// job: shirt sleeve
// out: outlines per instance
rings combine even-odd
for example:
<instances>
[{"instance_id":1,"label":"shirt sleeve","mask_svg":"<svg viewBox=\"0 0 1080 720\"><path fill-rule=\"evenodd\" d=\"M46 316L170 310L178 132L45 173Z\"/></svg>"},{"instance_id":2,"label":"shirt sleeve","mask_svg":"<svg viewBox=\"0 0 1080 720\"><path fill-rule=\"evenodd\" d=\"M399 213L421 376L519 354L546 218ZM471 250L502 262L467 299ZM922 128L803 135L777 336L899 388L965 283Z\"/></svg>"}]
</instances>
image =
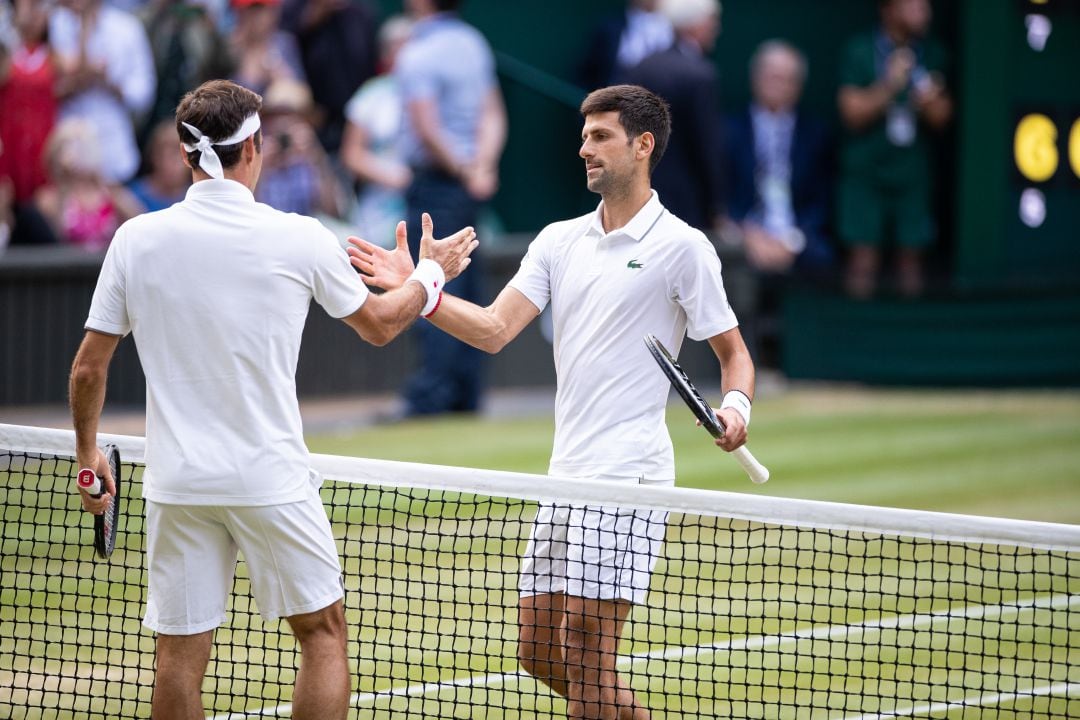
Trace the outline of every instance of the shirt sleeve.
<instances>
[{"instance_id":1,"label":"shirt sleeve","mask_svg":"<svg viewBox=\"0 0 1080 720\"><path fill-rule=\"evenodd\" d=\"M507 284L520 292L541 311L545 309L551 298L551 267L553 236L545 230L532 242L522 260L518 271Z\"/></svg>"},{"instance_id":2,"label":"shirt sleeve","mask_svg":"<svg viewBox=\"0 0 1080 720\"><path fill-rule=\"evenodd\" d=\"M419 99L428 99L436 97L438 88L437 74L427 67L424 58L413 48L406 46L401 52L395 66L394 75L395 79L398 83L403 101L407 103Z\"/></svg>"},{"instance_id":3,"label":"shirt sleeve","mask_svg":"<svg viewBox=\"0 0 1080 720\"><path fill-rule=\"evenodd\" d=\"M720 260L714 248L702 234L698 233L687 241L687 246L677 259L671 276L672 296L683 309L687 317L687 336L696 341L704 340L737 327L738 321L729 303L723 281Z\"/></svg>"},{"instance_id":4,"label":"shirt sleeve","mask_svg":"<svg viewBox=\"0 0 1080 720\"><path fill-rule=\"evenodd\" d=\"M312 276L312 294L316 301L333 318L343 318L353 313L363 305L370 293L367 287L349 262L347 253L342 249L337 240L326 228L318 224L318 230L310 235L314 246Z\"/></svg>"},{"instance_id":5,"label":"shirt sleeve","mask_svg":"<svg viewBox=\"0 0 1080 720\"><path fill-rule=\"evenodd\" d=\"M92 298L90 310L84 328L116 336L126 336L131 330L126 298L127 285L124 253L126 232L123 225L115 235L107 251Z\"/></svg>"}]
</instances>

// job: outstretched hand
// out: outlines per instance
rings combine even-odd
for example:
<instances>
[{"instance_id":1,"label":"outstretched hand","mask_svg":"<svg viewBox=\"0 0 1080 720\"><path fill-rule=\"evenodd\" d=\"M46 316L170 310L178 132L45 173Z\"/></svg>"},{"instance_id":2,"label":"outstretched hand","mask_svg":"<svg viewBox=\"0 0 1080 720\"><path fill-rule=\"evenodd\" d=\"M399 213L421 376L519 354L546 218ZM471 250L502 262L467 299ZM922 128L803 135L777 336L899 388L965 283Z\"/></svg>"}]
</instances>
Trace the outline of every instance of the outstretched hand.
<instances>
[{"instance_id":1,"label":"outstretched hand","mask_svg":"<svg viewBox=\"0 0 1080 720\"><path fill-rule=\"evenodd\" d=\"M357 237L347 238L351 246L347 250L351 264L363 273L362 278L365 283L386 290L396 289L405 283L415 267L409 252L405 221L400 221L396 229L396 247L391 251ZM466 227L446 238L438 240L433 237L433 223L429 214L423 213L422 218L422 233L419 255L421 259L430 258L443 268L447 282L458 276L471 262L469 256L479 244L473 227Z\"/></svg>"},{"instance_id":2,"label":"outstretched hand","mask_svg":"<svg viewBox=\"0 0 1080 720\"><path fill-rule=\"evenodd\" d=\"M461 274L471 262L470 255L479 244L474 229L468 226L445 238L437 241L433 236L433 221L428 213L422 213L422 231L419 255L421 259L427 258L435 261L444 269L446 283Z\"/></svg>"},{"instance_id":3,"label":"outstretched hand","mask_svg":"<svg viewBox=\"0 0 1080 720\"><path fill-rule=\"evenodd\" d=\"M396 247L391 251L357 237L349 237L348 241L352 246L347 249L351 264L363 273L361 277L366 284L388 290L393 290L403 285L414 269L407 243L406 222L401 220L395 229Z\"/></svg>"}]
</instances>

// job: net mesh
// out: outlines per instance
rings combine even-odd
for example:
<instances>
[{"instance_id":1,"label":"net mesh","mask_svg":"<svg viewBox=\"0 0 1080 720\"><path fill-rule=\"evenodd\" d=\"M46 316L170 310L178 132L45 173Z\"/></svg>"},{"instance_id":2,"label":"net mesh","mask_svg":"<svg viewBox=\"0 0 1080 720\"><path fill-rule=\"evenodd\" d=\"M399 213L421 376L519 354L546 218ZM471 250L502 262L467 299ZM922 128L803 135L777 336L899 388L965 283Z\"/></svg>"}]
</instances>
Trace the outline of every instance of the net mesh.
<instances>
[{"instance_id":1,"label":"net mesh","mask_svg":"<svg viewBox=\"0 0 1080 720\"><path fill-rule=\"evenodd\" d=\"M770 498L777 520L743 520L731 494L694 494L723 498L697 512L685 511L687 490L613 487L607 512L633 507L638 489L648 509L672 509L646 601L633 607L620 646L619 671L653 718L1080 718L1080 558L1077 527L1011 523L995 543L990 522L976 522L978 539L940 540L970 532L897 533L895 517L880 532L864 529L873 519L863 507L848 530L839 521L794 523L782 502ZM483 471L461 471L453 490L387 485L366 478L330 477L321 489L343 563L353 689L351 718L524 718L562 716L566 702L523 670L518 660L518 586L521 560L537 511L536 498L494 496ZM140 626L145 601L144 526L140 465L126 462L122 471L127 489L116 549L109 562L94 558L90 517L80 511L71 483L77 469L70 458L20 447L4 449L0 431L0 510L0 718L147 718L152 698L154 635ZM203 692L210 717L287 716L298 656L291 634L277 623L263 624L250 598L246 567L240 561L227 624L218 630ZM1034 540L1029 546L1014 539L1027 530ZM551 479L559 493L576 485ZM596 502L596 489L574 507ZM338 463L363 469L363 460Z\"/></svg>"}]
</instances>

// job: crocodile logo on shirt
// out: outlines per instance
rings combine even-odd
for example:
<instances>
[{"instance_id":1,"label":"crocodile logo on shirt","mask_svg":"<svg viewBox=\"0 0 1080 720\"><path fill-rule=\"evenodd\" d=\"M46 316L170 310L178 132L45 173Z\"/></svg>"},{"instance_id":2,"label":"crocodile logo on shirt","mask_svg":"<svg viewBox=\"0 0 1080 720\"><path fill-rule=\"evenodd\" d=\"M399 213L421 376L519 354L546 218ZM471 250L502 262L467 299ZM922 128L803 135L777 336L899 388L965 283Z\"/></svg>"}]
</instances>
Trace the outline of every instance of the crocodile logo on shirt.
<instances>
[{"instance_id":1,"label":"crocodile logo on shirt","mask_svg":"<svg viewBox=\"0 0 1080 720\"><path fill-rule=\"evenodd\" d=\"M634 269L640 269L644 267L644 265L640 263L635 259L631 259L627 264L627 268Z\"/></svg>"}]
</instances>

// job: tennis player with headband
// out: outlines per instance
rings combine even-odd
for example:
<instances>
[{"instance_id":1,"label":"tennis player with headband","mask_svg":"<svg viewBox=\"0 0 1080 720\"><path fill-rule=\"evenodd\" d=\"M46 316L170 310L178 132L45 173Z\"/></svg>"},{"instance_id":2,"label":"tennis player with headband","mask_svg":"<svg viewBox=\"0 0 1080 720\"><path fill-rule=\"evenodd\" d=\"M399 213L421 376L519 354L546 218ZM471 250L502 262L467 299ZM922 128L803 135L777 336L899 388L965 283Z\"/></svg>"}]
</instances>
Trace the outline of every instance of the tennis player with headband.
<instances>
[{"instance_id":1,"label":"tennis player with headband","mask_svg":"<svg viewBox=\"0 0 1080 720\"><path fill-rule=\"evenodd\" d=\"M717 414L728 429L717 445L730 452L745 443L756 373L727 300L717 253L705 236L668 212L651 186L650 173L663 154L671 130L666 102L641 86L620 85L591 92L580 108L585 120L579 154L584 160L587 186L603 198L595 213L547 226L531 244L517 274L489 307L482 308L445 294L430 320L441 329L488 352L498 352L551 303L557 385L554 449L548 470L552 475L610 480L614 482L671 484L675 475L673 449L664 418L670 386L641 339L652 332L676 355L685 335L709 342L721 365L724 399ZM619 640L632 603L643 603L664 535L666 513L548 505L540 507L522 564L519 609L519 656L524 669L567 699L571 717L643 720L650 714L615 670ZM407 247L388 250L357 240L348 252L368 283L389 289L401 286L413 270Z\"/></svg>"},{"instance_id":2,"label":"tennis player with headband","mask_svg":"<svg viewBox=\"0 0 1080 720\"><path fill-rule=\"evenodd\" d=\"M433 240L430 218L425 218L419 265L401 289L374 296L360 280L334 236L314 219L276 211L253 200L262 164L258 95L229 81L210 81L184 96L175 114L181 150L195 180L184 200L165 210L136 217L119 228L106 255L86 323L86 333L73 365L69 387L79 463L105 477L106 496L96 499L82 492L83 507L99 514L116 489L96 440L109 363L122 336L133 333L147 382L146 451L142 493L146 501L148 589L144 625L159 634L152 713L155 720L204 718L200 689L212 646L212 631L224 621L238 553L245 557L257 606L265 620L285 617L299 641L302 656L291 707L294 719L345 719L350 691L340 562L318 490L320 479L310 470L295 389L295 373L302 332L312 298L369 342L382 346L437 304L442 285L466 267L477 240L469 227L442 241Z\"/></svg>"}]
</instances>

